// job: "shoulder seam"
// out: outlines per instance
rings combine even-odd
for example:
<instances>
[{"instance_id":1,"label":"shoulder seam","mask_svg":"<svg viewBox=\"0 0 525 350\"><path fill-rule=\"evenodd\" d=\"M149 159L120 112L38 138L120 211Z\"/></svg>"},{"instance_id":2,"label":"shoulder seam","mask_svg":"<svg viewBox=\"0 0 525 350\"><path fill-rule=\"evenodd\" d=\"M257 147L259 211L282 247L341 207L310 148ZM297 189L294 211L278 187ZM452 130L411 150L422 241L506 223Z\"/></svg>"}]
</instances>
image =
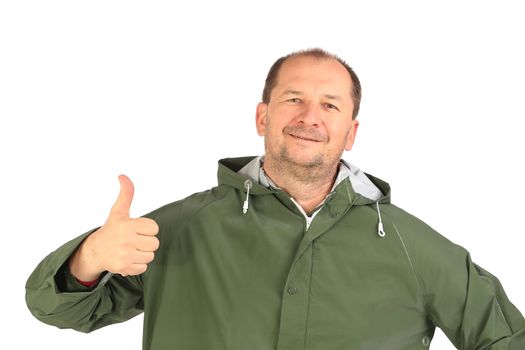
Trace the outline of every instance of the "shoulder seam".
<instances>
[{"instance_id":1,"label":"shoulder seam","mask_svg":"<svg viewBox=\"0 0 525 350\"><path fill-rule=\"evenodd\" d=\"M394 222L392 221L393 226L400 241L411 268L413 275L414 279L415 279L418 286L418 294L421 300L423 306L427 315L430 315L427 309L427 307L425 299L423 293L423 289L420 282L413 262L407 248L404 240L402 236Z\"/></svg>"},{"instance_id":2,"label":"shoulder seam","mask_svg":"<svg viewBox=\"0 0 525 350\"><path fill-rule=\"evenodd\" d=\"M180 229L181 229L186 226L188 222L194 218L198 213L209 205L213 203L226 197L228 191L224 191L226 192L221 196L219 196L204 203L195 210L185 217L185 219L181 224ZM185 202L184 201L192 199L192 197L195 197L204 193L208 195L212 192L213 188L203 192L196 193L180 201L180 205L181 205ZM178 217L182 216L180 212L179 213ZM221 187L220 185L215 188L217 188Z\"/></svg>"}]
</instances>

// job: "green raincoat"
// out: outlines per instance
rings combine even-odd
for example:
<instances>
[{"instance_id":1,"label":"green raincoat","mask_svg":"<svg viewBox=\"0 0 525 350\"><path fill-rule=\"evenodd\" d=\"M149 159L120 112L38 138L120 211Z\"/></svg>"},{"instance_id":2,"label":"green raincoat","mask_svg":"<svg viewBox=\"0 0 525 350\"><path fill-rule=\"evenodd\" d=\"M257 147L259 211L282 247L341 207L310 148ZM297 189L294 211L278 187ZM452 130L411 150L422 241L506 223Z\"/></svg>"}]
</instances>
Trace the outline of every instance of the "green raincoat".
<instances>
[{"instance_id":1,"label":"green raincoat","mask_svg":"<svg viewBox=\"0 0 525 350\"><path fill-rule=\"evenodd\" d=\"M260 185L258 181L237 173L253 158L221 159L218 172L219 186L163 207L147 215L158 223L160 247L145 273L139 276L125 277L106 273L96 287L83 287L68 272L66 260L91 231L67 243L45 258L28 279L26 287L27 304L34 316L47 324L88 332L113 323L122 322L144 311L143 349L226 350L407 350L428 348L437 325L458 349L525 349L525 319L508 299L496 278L472 262L466 249L452 243L414 216L390 203L390 186L376 177L365 175L381 193L380 199L372 200L356 191L349 177L339 181L307 229L307 219L289 196L281 190Z\"/></svg>"}]
</instances>

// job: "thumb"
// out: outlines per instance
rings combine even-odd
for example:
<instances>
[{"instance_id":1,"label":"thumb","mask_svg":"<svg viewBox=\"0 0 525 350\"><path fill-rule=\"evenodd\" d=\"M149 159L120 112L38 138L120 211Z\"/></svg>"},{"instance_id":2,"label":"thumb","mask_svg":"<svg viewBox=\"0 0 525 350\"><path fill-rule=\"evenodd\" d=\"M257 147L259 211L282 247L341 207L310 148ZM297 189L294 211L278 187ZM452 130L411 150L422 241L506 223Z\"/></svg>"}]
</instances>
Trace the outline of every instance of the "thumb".
<instances>
[{"instance_id":1,"label":"thumb","mask_svg":"<svg viewBox=\"0 0 525 350\"><path fill-rule=\"evenodd\" d=\"M120 216L124 216L129 218L131 203L133 198L134 192L134 186L131 180L125 175L119 175L118 179L120 183L120 193L111 210L110 217L115 215Z\"/></svg>"}]
</instances>

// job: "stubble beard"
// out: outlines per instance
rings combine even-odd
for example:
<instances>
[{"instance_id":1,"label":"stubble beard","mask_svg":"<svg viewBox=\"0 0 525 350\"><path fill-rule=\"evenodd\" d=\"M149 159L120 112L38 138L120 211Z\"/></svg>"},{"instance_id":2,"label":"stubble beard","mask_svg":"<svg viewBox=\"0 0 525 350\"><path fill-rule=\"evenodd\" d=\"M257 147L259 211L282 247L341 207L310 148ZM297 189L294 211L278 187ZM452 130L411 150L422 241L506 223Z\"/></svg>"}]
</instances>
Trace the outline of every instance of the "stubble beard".
<instances>
[{"instance_id":1,"label":"stubble beard","mask_svg":"<svg viewBox=\"0 0 525 350\"><path fill-rule=\"evenodd\" d=\"M267 157L271 158L272 167L274 171L278 173L281 177L292 178L300 182L307 184L324 180L328 177L333 176L334 169L336 169L340 157L336 159L329 159L322 153L316 154L307 159L299 159L290 153L286 146L287 145L280 145L277 150L273 149L271 145L267 145Z\"/></svg>"},{"instance_id":2,"label":"stubble beard","mask_svg":"<svg viewBox=\"0 0 525 350\"><path fill-rule=\"evenodd\" d=\"M265 150L266 152L265 163L271 163L272 171L277 173L280 178L297 181L306 184L310 184L324 181L329 177L333 177L337 170L343 151L339 154L332 157L320 153L310 156L310 159L299 159L289 152L286 144L277 145L272 143L270 134L265 134ZM318 139L321 142L329 142L330 138L326 135L322 135L311 131L305 130L301 127L286 127L283 131L284 134L291 132L294 133L298 132L306 136L310 136L314 139ZM270 131L270 123L266 126Z\"/></svg>"}]
</instances>

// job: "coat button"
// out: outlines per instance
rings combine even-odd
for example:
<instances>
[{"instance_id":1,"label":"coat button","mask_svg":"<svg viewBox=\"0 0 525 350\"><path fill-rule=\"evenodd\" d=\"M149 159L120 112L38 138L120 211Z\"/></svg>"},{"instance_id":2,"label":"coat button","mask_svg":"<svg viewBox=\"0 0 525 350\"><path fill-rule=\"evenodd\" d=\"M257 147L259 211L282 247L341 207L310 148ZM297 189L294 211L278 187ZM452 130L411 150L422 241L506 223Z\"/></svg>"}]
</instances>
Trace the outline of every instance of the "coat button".
<instances>
[{"instance_id":1,"label":"coat button","mask_svg":"<svg viewBox=\"0 0 525 350\"><path fill-rule=\"evenodd\" d=\"M423 346L428 347L430 344L430 338L428 336L424 336L422 340L422 342Z\"/></svg>"},{"instance_id":2,"label":"coat button","mask_svg":"<svg viewBox=\"0 0 525 350\"><path fill-rule=\"evenodd\" d=\"M295 287L289 287L288 289L288 293L291 295L293 295L297 293L298 291L299 290Z\"/></svg>"}]
</instances>

